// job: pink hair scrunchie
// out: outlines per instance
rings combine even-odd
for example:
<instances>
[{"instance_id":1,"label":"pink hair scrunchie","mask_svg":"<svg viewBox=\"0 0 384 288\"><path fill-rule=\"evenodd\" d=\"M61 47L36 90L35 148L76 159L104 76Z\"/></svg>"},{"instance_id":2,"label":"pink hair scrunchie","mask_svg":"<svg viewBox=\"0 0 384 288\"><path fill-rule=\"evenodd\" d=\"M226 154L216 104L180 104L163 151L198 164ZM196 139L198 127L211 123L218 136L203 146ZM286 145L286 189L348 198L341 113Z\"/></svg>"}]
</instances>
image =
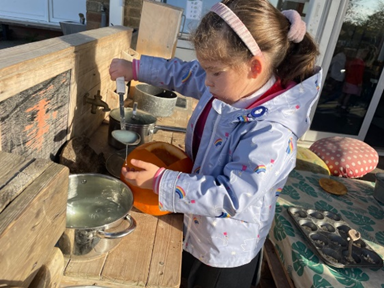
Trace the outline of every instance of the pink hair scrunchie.
<instances>
[{"instance_id":1,"label":"pink hair scrunchie","mask_svg":"<svg viewBox=\"0 0 384 288\"><path fill-rule=\"evenodd\" d=\"M288 40L294 42L294 43L298 43L302 41L306 33L306 24L301 18L300 14L295 10L284 10L280 12L288 19L291 24L290 29L288 33Z\"/></svg>"}]
</instances>

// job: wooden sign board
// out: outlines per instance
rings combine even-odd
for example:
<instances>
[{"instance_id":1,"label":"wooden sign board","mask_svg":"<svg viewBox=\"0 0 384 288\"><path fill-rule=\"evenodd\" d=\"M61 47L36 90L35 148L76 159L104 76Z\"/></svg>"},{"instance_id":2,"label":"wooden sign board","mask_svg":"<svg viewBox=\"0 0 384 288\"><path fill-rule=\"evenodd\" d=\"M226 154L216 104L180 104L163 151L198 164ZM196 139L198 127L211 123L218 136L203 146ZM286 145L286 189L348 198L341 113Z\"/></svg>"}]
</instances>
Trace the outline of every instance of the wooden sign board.
<instances>
[{"instance_id":1,"label":"wooden sign board","mask_svg":"<svg viewBox=\"0 0 384 288\"><path fill-rule=\"evenodd\" d=\"M166 4L158 2L146 0L143 0L143 4L140 21L136 50L137 55L147 55L161 57L168 59L172 58L174 56L176 48L178 36L180 31L183 9ZM140 82L136 81L131 81L129 95L132 99L135 92L135 86Z\"/></svg>"},{"instance_id":2,"label":"wooden sign board","mask_svg":"<svg viewBox=\"0 0 384 288\"><path fill-rule=\"evenodd\" d=\"M168 58L172 58L176 49L177 39L180 29L182 15L183 9L155 1L144 0L141 14L136 51L141 54Z\"/></svg>"}]
</instances>

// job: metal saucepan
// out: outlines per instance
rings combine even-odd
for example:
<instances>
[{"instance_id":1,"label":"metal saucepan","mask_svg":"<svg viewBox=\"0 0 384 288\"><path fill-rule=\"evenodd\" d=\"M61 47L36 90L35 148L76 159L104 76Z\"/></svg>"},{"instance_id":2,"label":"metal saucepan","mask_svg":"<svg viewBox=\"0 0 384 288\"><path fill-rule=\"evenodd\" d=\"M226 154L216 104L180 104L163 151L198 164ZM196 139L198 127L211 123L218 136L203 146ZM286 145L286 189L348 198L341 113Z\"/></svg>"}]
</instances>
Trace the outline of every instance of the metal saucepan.
<instances>
[{"instance_id":1,"label":"metal saucepan","mask_svg":"<svg viewBox=\"0 0 384 288\"><path fill-rule=\"evenodd\" d=\"M58 242L58 246L64 255L72 258L85 259L96 257L110 251L118 245L122 238L128 235L134 231L136 227L136 222L129 214L133 204L133 194L129 187L124 183L118 179L101 174L93 173L85 173L83 174L73 174L69 176L69 180L66 223L66 229Z\"/></svg>"},{"instance_id":2,"label":"metal saucepan","mask_svg":"<svg viewBox=\"0 0 384 288\"><path fill-rule=\"evenodd\" d=\"M134 131L140 135L141 141L138 145L152 141L153 134L160 130L185 133L187 128L184 128L169 126L156 125L157 118L150 114L141 110L137 110L134 118L132 118L133 112L132 108L125 107L125 118L126 130ZM123 149L126 147L124 145L112 137L112 131L121 129L120 124L120 114L119 109L113 109L109 115L108 143L112 147L119 149Z\"/></svg>"}]
</instances>

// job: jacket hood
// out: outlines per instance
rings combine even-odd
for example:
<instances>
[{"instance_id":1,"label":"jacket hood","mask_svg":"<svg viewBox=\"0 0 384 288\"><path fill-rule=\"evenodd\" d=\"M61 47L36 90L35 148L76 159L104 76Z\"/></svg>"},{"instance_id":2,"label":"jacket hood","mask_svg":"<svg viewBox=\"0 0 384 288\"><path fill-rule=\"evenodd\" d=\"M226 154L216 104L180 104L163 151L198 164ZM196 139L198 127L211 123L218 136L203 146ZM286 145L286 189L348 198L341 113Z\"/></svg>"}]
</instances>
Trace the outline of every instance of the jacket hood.
<instances>
[{"instance_id":1,"label":"jacket hood","mask_svg":"<svg viewBox=\"0 0 384 288\"><path fill-rule=\"evenodd\" d=\"M289 129L299 138L310 128L310 113L313 106L320 94L320 86L322 79L322 70L317 66L316 74L276 96L272 99L252 109L238 109L231 106L227 105L220 101L215 99L212 104L212 107L220 114L231 114L231 122L242 122L265 121L279 123Z\"/></svg>"}]
</instances>

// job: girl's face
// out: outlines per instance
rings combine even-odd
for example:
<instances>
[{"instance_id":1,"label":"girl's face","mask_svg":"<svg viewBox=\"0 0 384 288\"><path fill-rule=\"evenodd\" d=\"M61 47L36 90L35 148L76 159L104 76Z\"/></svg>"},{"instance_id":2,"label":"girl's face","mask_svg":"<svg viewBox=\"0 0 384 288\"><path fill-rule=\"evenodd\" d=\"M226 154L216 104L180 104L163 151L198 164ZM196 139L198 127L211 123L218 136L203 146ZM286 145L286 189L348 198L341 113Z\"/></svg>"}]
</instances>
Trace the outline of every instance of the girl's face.
<instances>
[{"instance_id":1,"label":"girl's face","mask_svg":"<svg viewBox=\"0 0 384 288\"><path fill-rule=\"evenodd\" d=\"M201 60L200 63L206 74L205 84L209 88L212 95L216 98L230 105L236 102L240 99L248 96L255 92L260 87L258 78L252 77L251 65L245 62L236 67L230 67L218 61L207 61Z\"/></svg>"}]
</instances>

